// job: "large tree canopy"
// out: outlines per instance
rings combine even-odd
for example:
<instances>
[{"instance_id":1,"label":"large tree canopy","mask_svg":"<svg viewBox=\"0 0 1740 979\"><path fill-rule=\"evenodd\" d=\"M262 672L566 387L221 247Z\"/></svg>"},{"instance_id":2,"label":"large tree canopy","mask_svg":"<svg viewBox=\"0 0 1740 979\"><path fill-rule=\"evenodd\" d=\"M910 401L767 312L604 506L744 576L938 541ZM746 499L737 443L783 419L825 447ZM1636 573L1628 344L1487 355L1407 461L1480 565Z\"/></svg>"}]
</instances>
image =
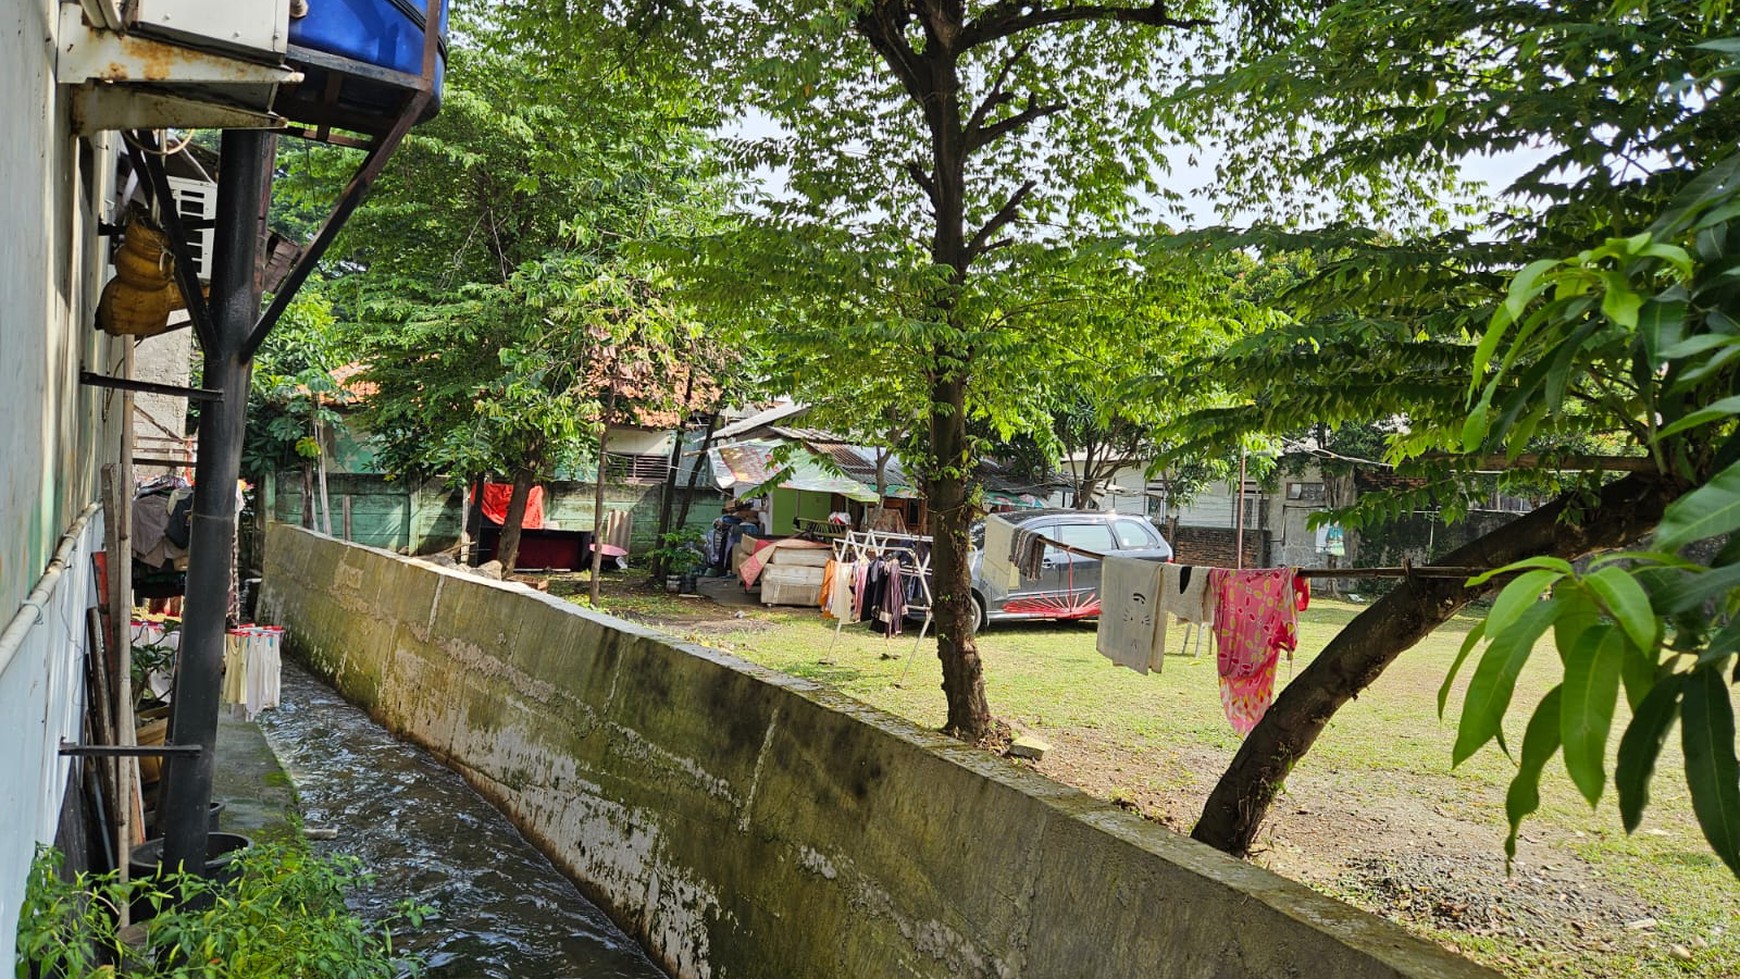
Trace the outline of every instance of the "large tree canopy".
<instances>
[{"instance_id":1,"label":"large tree canopy","mask_svg":"<svg viewBox=\"0 0 1740 979\"><path fill-rule=\"evenodd\" d=\"M534 482L597 454L607 424L631 420L634 407L664 407L684 390L676 363L699 327L671 300L669 276L638 245L703 229L719 202L703 136L690 117L694 100L677 87L644 85L597 47L567 53L559 63L490 29L470 24L452 55L442 113L410 137L331 253L326 287L352 325L352 355L368 364L366 379L376 385L361 418L382 441L381 459L390 472L439 475L461 481L502 473L515 483L499 556L511 567L526 499ZM345 162L327 148L292 158L285 193L320 198Z\"/></svg>"},{"instance_id":2,"label":"large tree canopy","mask_svg":"<svg viewBox=\"0 0 1740 979\"><path fill-rule=\"evenodd\" d=\"M1195 4L895 0L843 3L814 0L772 7L725 2L655 3L626 12L609 3L582 4L590 19L562 3L560 19L539 0L523 0L524 30L548 32L554 20L577 35L630 19L684 69L705 78L725 104L741 106L753 119L729 145L740 167L777 175L746 212L738 230L702 250L701 273L727 301L750 304L774 319L760 340L790 363L792 393L833 402L828 392L888 391L875 401L914 405L927 450L921 460L936 546L932 570L949 731L974 739L992 729L972 627L967 530L977 511L971 479L985 444L973 434L1050 430L1049 382L1075 349L1116 342L1057 311L1105 304L1086 285L1130 258L1114 237L1128 230L1143 194L1159 195L1164 135L1156 122L1181 35L1205 25Z\"/></svg>"}]
</instances>

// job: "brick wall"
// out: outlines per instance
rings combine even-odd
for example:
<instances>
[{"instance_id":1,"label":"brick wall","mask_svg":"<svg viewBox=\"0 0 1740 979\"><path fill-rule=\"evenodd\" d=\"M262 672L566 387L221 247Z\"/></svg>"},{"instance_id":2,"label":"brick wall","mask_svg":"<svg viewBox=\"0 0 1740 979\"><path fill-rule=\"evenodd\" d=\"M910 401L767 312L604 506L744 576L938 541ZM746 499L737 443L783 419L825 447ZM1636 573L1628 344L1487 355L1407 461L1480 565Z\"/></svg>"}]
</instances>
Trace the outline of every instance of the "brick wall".
<instances>
[{"instance_id":1,"label":"brick wall","mask_svg":"<svg viewBox=\"0 0 1740 979\"><path fill-rule=\"evenodd\" d=\"M1174 528L1168 538L1174 548L1175 560L1180 563L1196 565L1231 568L1237 565L1237 533L1231 528L1180 526ZM1268 565L1267 535L1264 531L1247 528L1244 535L1244 567L1264 567Z\"/></svg>"}]
</instances>

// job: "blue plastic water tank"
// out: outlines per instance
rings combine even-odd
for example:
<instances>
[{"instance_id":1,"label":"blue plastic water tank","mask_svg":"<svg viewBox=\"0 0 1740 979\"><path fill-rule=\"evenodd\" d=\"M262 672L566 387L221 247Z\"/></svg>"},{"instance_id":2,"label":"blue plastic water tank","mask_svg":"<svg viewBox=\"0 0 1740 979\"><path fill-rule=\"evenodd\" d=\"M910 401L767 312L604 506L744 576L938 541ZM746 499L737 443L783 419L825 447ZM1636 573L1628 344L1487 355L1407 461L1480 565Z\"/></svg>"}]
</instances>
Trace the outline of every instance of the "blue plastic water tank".
<instances>
[{"instance_id":1,"label":"blue plastic water tank","mask_svg":"<svg viewBox=\"0 0 1740 979\"><path fill-rule=\"evenodd\" d=\"M290 20L290 44L345 57L368 64L414 75L421 73L425 18L428 0L310 0L307 16ZM447 1L439 0L440 33L444 43L447 30Z\"/></svg>"},{"instance_id":2,"label":"blue plastic water tank","mask_svg":"<svg viewBox=\"0 0 1740 979\"><path fill-rule=\"evenodd\" d=\"M445 46L448 0L308 0L309 12L291 22L287 62L304 72L303 83L281 89L273 109L295 122L328 125L369 133L383 132L391 125L416 83L421 70L426 3L436 2L441 24L433 96L421 114L420 121L434 116L439 108L445 64Z\"/></svg>"}]
</instances>

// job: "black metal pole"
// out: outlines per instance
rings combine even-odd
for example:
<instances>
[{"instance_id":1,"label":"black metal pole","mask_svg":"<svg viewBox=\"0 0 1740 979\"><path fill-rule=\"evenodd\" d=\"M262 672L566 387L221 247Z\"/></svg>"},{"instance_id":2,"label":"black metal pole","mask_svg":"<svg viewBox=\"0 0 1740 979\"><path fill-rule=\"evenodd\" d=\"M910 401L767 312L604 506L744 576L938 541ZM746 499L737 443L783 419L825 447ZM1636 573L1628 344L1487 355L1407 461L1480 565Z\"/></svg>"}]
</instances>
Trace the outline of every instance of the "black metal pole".
<instances>
[{"instance_id":1,"label":"black metal pole","mask_svg":"<svg viewBox=\"0 0 1740 979\"><path fill-rule=\"evenodd\" d=\"M200 746L198 755L168 755L159 812L165 831L164 865L203 874L208 833L208 808L211 798L232 556L231 541L236 529L236 500L252 362L245 345L260 310L261 297L255 276L261 231L262 205L269 187L272 134L253 130L228 130L223 133L212 279L213 345L204 351L203 387L222 392L222 400L202 404L184 614L173 695L170 742L179 746Z\"/></svg>"}]
</instances>

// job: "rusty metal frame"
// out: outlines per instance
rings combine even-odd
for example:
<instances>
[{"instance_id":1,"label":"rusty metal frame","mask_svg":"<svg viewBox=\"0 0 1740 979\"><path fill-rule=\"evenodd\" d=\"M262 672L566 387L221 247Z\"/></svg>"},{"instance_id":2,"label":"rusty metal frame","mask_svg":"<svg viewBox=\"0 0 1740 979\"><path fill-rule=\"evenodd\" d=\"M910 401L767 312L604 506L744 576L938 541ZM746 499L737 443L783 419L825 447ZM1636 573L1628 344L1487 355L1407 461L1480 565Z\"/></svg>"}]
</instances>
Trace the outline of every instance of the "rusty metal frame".
<instances>
[{"instance_id":1,"label":"rusty metal frame","mask_svg":"<svg viewBox=\"0 0 1740 979\"><path fill-rule=\"evenodd\" d=\"M193 327L203 349L210 349L216 336L210 309L198 278L198 265L192 261L187 245L186 229L182 222L154 136L149 131L135 131L124 135L123 141L134 166L146 179L141 183L150 202L155 205L175 263L175 271Z\"/></svg>"},{"instance_id":2,"label":"rusty metal frame","mask_svg":"<svg viewBox=\"0 0 1740 979\"><path fill-rule=\"evenodd\" d=\"M442 5L436 0L426 0L421 74L417 86L406 101L392 127L373 142L363 163L342 192L331 213L313 240L306 247L274 294L272 301L261 315L241 348L242 360L250 359L277 322L351 215L366 195L405 136L416 123L433 96Z\"/></svg>"}]
</instances>

